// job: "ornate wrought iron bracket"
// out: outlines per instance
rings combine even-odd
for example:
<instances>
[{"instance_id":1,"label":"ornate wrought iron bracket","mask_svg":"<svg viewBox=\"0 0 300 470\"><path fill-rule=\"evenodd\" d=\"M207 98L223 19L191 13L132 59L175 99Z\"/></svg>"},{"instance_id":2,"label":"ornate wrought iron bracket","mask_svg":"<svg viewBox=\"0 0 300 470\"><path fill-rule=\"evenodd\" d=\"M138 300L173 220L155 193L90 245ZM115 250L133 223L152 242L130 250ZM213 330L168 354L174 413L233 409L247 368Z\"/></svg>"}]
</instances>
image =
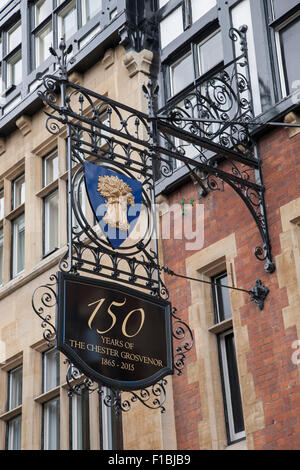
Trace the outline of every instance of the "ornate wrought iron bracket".
<instances>
[{"instance_id":1,"label":"ornate wrought iron bracket","mask_svg":"<svg viewBox=\"0 0 300 470\"><path fill-rule=\"evenodd\" d=\"M252 287L250 294L251 296L251 300L256 303L259 307L261 311L264 309L264 304L267 297L269 293L269 289L265 286L263 284L261 280L256 280L256 284L255 285L253 289Z\"/></svg>"},{"instance_id":2,"label":"ornate wrought iron bracket","mask_svg":"<svg viewBox=\"0 0 300 470\"><path fill-rule=\"evenodd\" d=\"M240 55L212 76L199 81L189 91L185 91L179 102L173 100L153 117L149 116L155 123L157 139L160 145L156 149L161 165L162 174L168 178L174 171L174 162L180 162L187 167L193 179L200 185L202 197L206 197L210 191L222 191L225 184L229 185L238 195L252 215L262 240L262 245L255 248L254 252L257 259L265 262L265 271L271 274L275 271L267 221L265 199L265 187L263 183L262 162L248 127L255 121L253 113L253 104L247 45L247 26L242 26L239 30L232 28L229 33L232 40L240 43ZM148 92L149 101L155 102L156 96Z\"/></svg>"}]
</instances>

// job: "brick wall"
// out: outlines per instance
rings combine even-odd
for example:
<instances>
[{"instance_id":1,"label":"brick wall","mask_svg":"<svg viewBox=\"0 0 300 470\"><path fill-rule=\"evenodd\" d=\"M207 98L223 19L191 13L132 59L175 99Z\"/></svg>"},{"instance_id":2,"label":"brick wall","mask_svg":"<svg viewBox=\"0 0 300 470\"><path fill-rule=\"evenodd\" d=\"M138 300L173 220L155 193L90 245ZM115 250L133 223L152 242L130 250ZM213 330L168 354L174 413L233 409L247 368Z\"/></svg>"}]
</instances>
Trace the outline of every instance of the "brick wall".
<instances>
[{"instance_id":1,"label":"brick wall","mask_svg":"<svg viewBox=\"0 0 300 470\"><path fill-rule=\"evenodd\" d=\"M225 185L224 192L214 191L204 199L199 200L194 184L190 183L183 186L168 196L168 204L180 204L184 198L187 205L192 200L205 206L204 239L204 248L235 232L237 248L237 257L235 263L235 273L237 286L248 289L254 286L256 279L260 279L271 289L263 313L258 309L245 293L245 305L240 309L241 325L247 327L250 349L246 356L248 371L252 374L257 398L262 400L265 423L259 430L247 435L250 446L256 449L297 449L300 445L300 394L298 366L293 364L291 360L292 351L291 345L298 337L296 327L285 328L283 311L289 304L286 288L279 288L278 278L281 274L282 265L278 266L276 272L270 276L264 270L264 263L257 260L254 255L255 246L261 246L261 240L256 226L246 206L230 187ZM290 139L286 129L276 129L261 138L259 142L260 153L263 160L263 173L266 190L267 213L274 260L281 255L280 235L282 231L281 215L280 211L281 207L300 197L300 133ZM188 383L185 370L182 376L173 378L178 449L201 449L198 426L201 421L201 406L199 391L200 383ZM170 293L170 300L184 320L188 322L188 308L191 302L189 281L167 276L166 283ZM185 240L171 240L162 240L164 263L176 272L185 275L185 260L194 253L185 250ZM187 364L198 360L194 353L189 356ZM184 219L179 209L175 217Z\"/></svg>"}]
</instances>

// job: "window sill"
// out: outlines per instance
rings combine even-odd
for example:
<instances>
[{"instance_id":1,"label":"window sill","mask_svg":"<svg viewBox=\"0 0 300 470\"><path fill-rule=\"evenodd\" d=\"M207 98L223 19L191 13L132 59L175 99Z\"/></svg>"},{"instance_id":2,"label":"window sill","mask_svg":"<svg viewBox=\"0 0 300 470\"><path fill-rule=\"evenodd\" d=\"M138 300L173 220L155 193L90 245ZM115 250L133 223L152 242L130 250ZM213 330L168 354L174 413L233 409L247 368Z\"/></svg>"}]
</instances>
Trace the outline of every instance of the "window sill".
<instances>
[{"instance_id":1,"label":"window sill","mask_svg":"<svg viewBox=\"0 0 300 470\"><path fill-rule=\"evenodd\" d=\"M243 439L226 447L225 450L248 450L247 443L246 439Z\"/></svg>"},{"instance_id":2,"label":"window sill","mask_svg":"<svg viewBox=\"0 0 300 470\"><path fill-rule=\"evenodd\" d=\"M40 404L43 404L59 396L60 394L60 386L58 386L53 389L47 392L43 393L34 399L34 401Z\"/></svg>"},{"instance_id":3,"label":"window sill","mask_svg":"<svg viewBox=\"0 0 300 470\"><path fill-rule=\"evenodd\" d=\"M56 191L58 187L58 181L56 178L56 180L52 182L46 186L41 189L41 190L36 193L36 197L43 198L46 196L50 193Z\"/></svg>"},{"instance_id":4,"label":"window sill","mask_svg":"<svg viewBox=\"0 0 300 470\"><path fill-rule=\"evenodd\" d=\"M13 409L6 412L0 416L0 420L7 422L14 418L22 413L22 405L19 406Z\"/></svg>"},{"instance_id":5,"label":"window sill","mask_svg":"<svg viewBox=\"0 0 300 470\"><path fill-rule=\"evenodd\" d=\"M22 204L10 212L6 217L7 219L11 221L17 218L17 217L25 212L25 203Z\"/></svg>"},{"instance_id":6,"label":"window sill","mask_svg":"<svg viewBox=\"0 0 300 470\"><path fill-rule=\"evenodd\" d=\"M208 330L210 333L217 334L225 331L232 328L233 326L232 318L231 318L223 321L208 328Z\"/></svg>"}]
</instances>

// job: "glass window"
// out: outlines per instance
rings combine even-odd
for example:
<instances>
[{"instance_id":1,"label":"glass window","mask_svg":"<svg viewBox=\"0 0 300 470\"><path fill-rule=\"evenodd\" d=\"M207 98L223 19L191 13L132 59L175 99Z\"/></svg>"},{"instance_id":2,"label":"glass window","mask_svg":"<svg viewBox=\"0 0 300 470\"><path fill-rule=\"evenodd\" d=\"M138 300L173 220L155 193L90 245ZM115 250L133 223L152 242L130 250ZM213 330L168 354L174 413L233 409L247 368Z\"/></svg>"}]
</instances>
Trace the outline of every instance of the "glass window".
<instances>
[{"instance_id":1,"label":"glass window","mask_svg":"<svg viewBox=\"0 0 300 470\"><path fill-rule=\"evenodd\" d=\"M161 44L161 48L165 47L183 32L183 23L182 6L176 9L165 18L161 21L160 26Z\"/></svg>"},{"instance_id":2,"label":"glass window","mask_svg":"<svg viewBox=\"0 0 300 470\"><path fill-rule=\"evenodd\" d=\"M43 163L43 185L46 186L54 181L58 178L58 159L57 150L46 157L44 158Z\"/></svg>"},{"instance_id":3,"label":"glass window","mask_svg":"<svg viewBox=\"0 0 300 470\"><path fill-rule=\"evenodd\" d=\"M12 222L12 276L13 278L24 270L24 261L25 239L25 218L23 214Z\"/></svg>"},{"instance_id":4,"label":"glass window","mask_svg":"<svg viewBox=\"0 0 300 470\"><path fill-rule=\"evenodd\" d=\"M179 60L170 67L171 83L171 92L172 96L179 92L192 82L194 78L193 58L191 53L189 53Z\"/></svg>"},{"instance_id":5,"label":"glass window","mask_svg":"<svg viewBox=\"0 0 300 470\"><path fill-rule=\"evenodd\" d=\"M60 377L60 359L59 352L53 348L52 350L48 351L43 354L43 394L55 388L59 385Z\"/></svg>"},{"instance_id":6,"label":"glass window","mask_svg":"<svg viewBox=\"0 0 300 470\"><path fill-rule=\"evenodd\" d=\"M21 416L17 416L17 417L9 421L8 420L7 427L8 436L7 441L7 450L21 450L21 422L22 424Z\"/></svg>"},{"instance_id":7,"label":"glass window","mask_svg":"<svg viewBox=\"0 0 300 470\"><path fill-rule=\"evenodd\" d=\"M273 12L274 19L278 18L287 12L292 8L296 6L299 2L299 0L272 0L272 4Z\"/></svg>"},{"instance_id":8,"label":"glass window","mask_svg":"<svg viewBox=\"0 0 300 470\"><path fill-rule=\"evenodd\" d=\"M59 399L57 398L45 403L43 406L43 450L59 450L60 446L60 406Z\"/></svg>"},{"instance_id":9,"label":"glass window","mask_svg":"<svg viewBox=\"0 0 300 470\"><path fill-rule=\"evenodd\" d=\"M167 4L169 0L159 0L159 8L160 8Z\"/></svg>"},{"instance_id":10,"label":"glass window","mask_svg":"<svg viewBox=\"0 0 300 470\"><path fill-rule=\"evenodd\" d=\"M13 207L11 208L15 209L25 202L25 175L23 175L14 180L13 183Z\"/></svg>"},{"instance_id":11,"label":"glass window","mask_svg":"<svg viewBox=\"0 0 300 470\"><path fill-rule=\"evenodd\" d=\"M80 231L82 226L86 224L86 223L83 217L87 216L86 215L86 191L85 186L82 181L76 181L74 187L74 192L75 202L77 210L76 212L77 214L77 218L75 212L76 211L72 211L72 220L73 228L74 232ZM78 223L81 222L81 225Z\"/></svg>"},{"instance_id":12,"label":"glass window","mask_svg":"<svg viewBox=\"0 0 300 470\"><path fill-rule=\"evenodd\" d=\"M3 79L2 66L0 63L0 93L2 93L3 92L5 87L4 86ZM0 43L0 48L2 47Z\"/></svg>"},{"instance_id":13,"label":"glass window","mask_svg":"<svg viewBox=\"0 0 300 470\"><path fill-rule=\"evenodd\" d=\"M19 21L7 30L3 32L0 42L0 47L1 51L0 55L3 61L1 69L1 90L9 89L13 86L19 85L22 81L22 36L21 21Z\"/></svg>"},{"instance_id":14,"label":"glass window","mask_svg":"<svg viewBox=\"0 0 300 470\"><path fill-rule=\"evenodd\" d=\"M0 229L0 285L2 284L3 280L3 244L4 240L3 235L3 229Z\"/></svg>"},{"instance_id":15,"label":"glass window","mask_svg":"<svg viewBox=\"0 0 300 470\"><path fill-rule=\"evenodd\" d=\"M89 439L89 396L87 391L83 392L83 390L80 395L73 395L72 398L72 450L89 450L90 446Z\"/></svg>"},{"instance_id":16,"label":"glass window","mask_svg":"<svg viewBox=\"0 0 300 470\"><path fill-rule=\"evenodd\" d=\"M9 411L16 408L22 404L22 366L20 366L15 369L9 372L8 377L8 411Z\"/></svg>"},{"instance_id":17,"label":"glass window","mask_svg":"<svg viewBox=\"0 0 300 470\"><path fill-rule=\"evenodd\" d=\"M59 13L58 18L58 25L59 39L64 37L65 41L68 41L73 34L77 31L77 15L76 2L73 0Z\"/></svg>"},{"instance_id":18,"label":"glass window","mask_svg":"<svg viewBox=\"0 0 300 470\"><path fill-rule=\"evenodd\" d=\"M56 191L47 196L44 200L44 255L49 253L58 248L59 240L58 228L59 218L59 202L58 191Z\"/></svg>"},{"instance_id":19,"label":"glass window","mask_svg":"<svg viewBox=\"0 0 300 470\"><path fill-rule=\"evenodd\" d=\"M50 22L47 24L35 34L35 41L36 63L36 68L40 65L49 57L50 53L49 49L53 43L53 37L52 22Z\"/></svg>"},{"instance_id":20,"label":"glass window","mask_svg":"<svg viewBox=\"0 0 300 470\"><path fill-rule=\"evenodd\" d=\"M82 0L82 10L83 19L82 21L84 25L86 23L95 16L102 8L102 0Z\"/></svg>"},{"instance_id":21,"label":"glass window","mask_svg":"<svg viewBox=\"0 0 300 470\"><path fill-rule=\"evenodd\" d=\"M215 310L215 322L218 323L223 321L232 317L232 314L230 301L229 290L225 287L221 286L228 286L228 277L226 273L220 275L213 278L212 280L215 285L213 287L214 304Z\"/></svg>"},{"instance_id":22,"label":"glass window","mask_svg":"<svg viewBox=\"0 0 300 470\"><path fill-rule=\"evenodd\" d=\"M227 420L228 441L231 443L245 437L245 431L241 396L240 389L234 337L232 330L231 330L221 334L219 338L220 342L220 362L223 378L224 402L226 412Z\"/></svg>"},{"instance_id":23,"label":"glass window","mask_svg":"<svg viewBox=\"0 0 300 470\"><path fill-rule=\"evenodd\" d=\"M20 20L19 22L15 24L12 28L8 30L7 35L7 53L12 52L22 41L21 22Z\"/></svg>"},{"instance_id":24,"label":"glass window","mask_svg":"<svg viewBox=\"0 0 300 470\"><path fill-rule=\"evenodd\" d=\"M22 82L22 54L20 49L16 54L14 54L11 58L7 60L7 86L9 89L12 85L16 86Z\"/></svg>"},{"instance_id":25,"label":"glass window","mask_svg":"<svg viewBox=\"0 0 300 470\"><path fill-rule=\"evenodd\" d=\"M104 402L104 397L110 396L110 390L106 387L102 386L100 390L104 393L99 396L100 404L101 426L101 431L100 435L101 443L101 450L123 450L122 422L122 418L121 413L118 415L113 411L112 407L107 406Z\"/></svg>"},{"instance_id":26,"label":"glass window","mask_svg":"<svg viewBox=\"0 0 300 470\"><path fill-rule=\"evenodd\" d=\"M35 25L37 26L52 13L52 0L39 0L35 5Z\"/></svg>"},{"instance_id":27,"label":"glass window","mask_svg":"<svg viewBox=\"0 0 300 470\"><path fill-rule=\"evenodd\" d=\"M203 42L199 44L198 49L199 59L199 63L200 75L204 74L223 61L223 48L222 41L221 32L218 32Z\"/></svg>"},{"instance_id":28,"label":"glass window","mask_svg":"<svg viewBox=\"0 0 300 470\"><path fill-rule=\"evenodd\" d=\"M300 16L297 19L283 28L278 32L279 38L279 47L280 49L279 54L282 58L282 70L283 94L288 95L292 93L297 88L300 86L299 79L300 81L300 62L296 58L295 44L299 43L300 37Z\"/></svg>"},{"instance_id":29,"label":"glass window","mask_svg":"<svg viewBox=\"0 0 300 470\"><path fill-rule=\"evenodd\" d=\"M4 190L1 190L0 193L0 219L1 221L4 217Z\"/></svg>"},{"instance_id":30,"label":"glass window","mask_svg":"<svg viewBox=\"0 0 300 470\"><path fill-rule=\"evenodd\" d=\"M203 1L195 0L191 0L192 15L193 21L194 22L196 21L209 11L212 8L216 6L216 0L207 0Z\"/></svg>"}]
</instances>

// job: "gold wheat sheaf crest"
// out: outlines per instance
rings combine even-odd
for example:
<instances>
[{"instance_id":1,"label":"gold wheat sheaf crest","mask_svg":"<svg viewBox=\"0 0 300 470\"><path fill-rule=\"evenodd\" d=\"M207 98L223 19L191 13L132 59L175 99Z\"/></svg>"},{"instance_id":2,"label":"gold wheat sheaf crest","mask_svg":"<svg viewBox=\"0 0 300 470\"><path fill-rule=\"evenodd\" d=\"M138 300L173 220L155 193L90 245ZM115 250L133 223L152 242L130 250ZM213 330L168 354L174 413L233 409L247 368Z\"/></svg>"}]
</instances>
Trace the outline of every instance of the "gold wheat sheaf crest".
<instances>
[{"instance_id":1,"label":"gold wheat sheaf crest","mask_svg":"<svg viewBox=\"0 0 300 470\"><path fill-rule=\"evenodd\" d=\"M98 183L98 191L103 198L106 199L106 203L107 211L102 221L110 227L125 231L129 231L130 225L127 218L127 211L128 205L134 206L135 201L132 192L132 188L121 179L116 176L99 176Z\"/></svg>"}]
</instances>

